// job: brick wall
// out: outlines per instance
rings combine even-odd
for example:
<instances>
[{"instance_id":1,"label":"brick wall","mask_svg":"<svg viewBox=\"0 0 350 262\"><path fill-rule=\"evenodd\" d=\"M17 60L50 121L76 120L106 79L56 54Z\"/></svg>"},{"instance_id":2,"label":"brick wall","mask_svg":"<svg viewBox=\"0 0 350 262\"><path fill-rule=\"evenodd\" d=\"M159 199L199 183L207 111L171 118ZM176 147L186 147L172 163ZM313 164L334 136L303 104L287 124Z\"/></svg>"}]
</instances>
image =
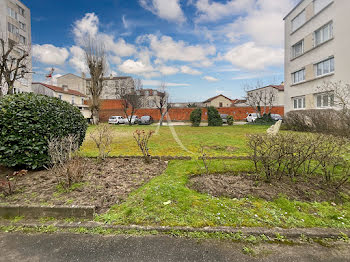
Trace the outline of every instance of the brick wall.
<instances>
[{"instance_id":1,"label":"brick wall","mask_svg":"<svg viewBox=\"0 0 350 262\"><path fill-rule=\"evenodd\" d=\"M110 116L124 116L124 113L122 109L120 100L102 100L101 105L100 116L101 122L107 122ZM218 108L218 111L222 114L226 114L234 116L234 120L244 120L249 113L255 113L254 109L250 107L231 107L227 108ZM169 110L169 115L172 121L190 121L190 115L194 108L173 108ZM143 108L137 110L136 114L140 117L144 115L148 115L152 116L154 120L158 121L160 118L160 114L158 109L153 109ZM284 115L284 107L272 107L272 113L277 114ZM202 107L202 120L207 120L207 109Z\"/></svg>"}]
</instances>

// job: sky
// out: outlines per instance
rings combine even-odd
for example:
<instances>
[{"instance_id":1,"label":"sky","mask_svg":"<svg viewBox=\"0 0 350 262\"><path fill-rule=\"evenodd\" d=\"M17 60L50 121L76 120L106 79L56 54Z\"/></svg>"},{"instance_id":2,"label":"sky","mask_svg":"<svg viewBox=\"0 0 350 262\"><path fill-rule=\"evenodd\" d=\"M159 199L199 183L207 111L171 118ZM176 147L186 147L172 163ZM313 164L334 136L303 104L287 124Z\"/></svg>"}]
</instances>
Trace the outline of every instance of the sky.
<instances>
[{"instance_id":1,"label":"sky","mask_svg":"<svg viewBox=\"0 0 350 262\"><path fill-rule=\"evenodd\" d=\"M85 65L82 47L87 36L102 42L107 52L108 66L108 75L119 76L129 76L142 79L144 88L158 88L161 82L165 82L172 102L198 102L220 94L227 96L232 99L244 97L244 86L253 86L259 81L266 85L281 83L284 79L283 67L284 55L284 25L283 18L296 4L299 0L120 0L21 0L31 9L32 23L32 42L34 81L45 81L45 76L51 68L55 68L54 78L69 73L80 74L88 71Z\"/></svg>"}]
</instances>

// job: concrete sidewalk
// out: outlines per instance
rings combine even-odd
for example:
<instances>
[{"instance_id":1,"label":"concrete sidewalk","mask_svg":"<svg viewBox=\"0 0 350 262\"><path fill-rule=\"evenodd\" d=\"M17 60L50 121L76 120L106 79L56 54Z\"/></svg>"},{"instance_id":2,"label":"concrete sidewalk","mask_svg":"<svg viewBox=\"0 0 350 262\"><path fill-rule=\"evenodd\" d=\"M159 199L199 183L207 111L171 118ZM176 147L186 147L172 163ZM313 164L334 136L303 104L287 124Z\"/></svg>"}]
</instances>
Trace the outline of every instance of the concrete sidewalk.
<instances>
[{"instance_id":1,"label":"concrete sidewalk","mask_svg":"<svg viewBox=\"0 0 350 262\"><path fill-rule=\"evenodd\" d=\"M61 261L117 261L121 262L126 261L145 261L149 262L158 261L199 261L203 262L210 261L231 261L248 262L252 261L291 262L297 261L314 262L312 261L337 262L350 261L350 249L348 244L343 244L333 248L328 248L317 244L313 245L309 244L292 246L288 245L264 244L252 246L257 255L253 257L242 253L243 247L248 245L241 243L235 243L227 241L209 240L196 240L181 238L176 238L165 236L141 236L143 237L89 235L64 233L48 234L38 234L0 233L0 251L1 249L0 261L28 261L32 262L39 261L48 261L52 262Z\"/></svg>"}]
</instances>

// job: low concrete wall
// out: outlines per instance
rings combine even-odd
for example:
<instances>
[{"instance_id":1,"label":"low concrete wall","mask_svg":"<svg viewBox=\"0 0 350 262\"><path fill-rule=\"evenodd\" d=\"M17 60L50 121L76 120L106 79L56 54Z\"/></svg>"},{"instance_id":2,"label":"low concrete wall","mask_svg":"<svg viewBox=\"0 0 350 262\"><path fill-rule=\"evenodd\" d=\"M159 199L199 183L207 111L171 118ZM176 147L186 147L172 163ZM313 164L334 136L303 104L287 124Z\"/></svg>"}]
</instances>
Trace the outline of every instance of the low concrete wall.
<instances>
[{"instance_id":1,"label":"low concrete wall","mask_svg":"<svg viewBox=\"0 0 350 262\"><path fill-rule=\"evenodd\" d=\"M38 218L43 217L66 218L72 218L70 217L92 220L94 217L95 207L90 206L86 207L64 206L32 206L10 205L0 205L0 217L6 218L10 218L22 216L26 218Z\"/></svg>"}]
</instances>

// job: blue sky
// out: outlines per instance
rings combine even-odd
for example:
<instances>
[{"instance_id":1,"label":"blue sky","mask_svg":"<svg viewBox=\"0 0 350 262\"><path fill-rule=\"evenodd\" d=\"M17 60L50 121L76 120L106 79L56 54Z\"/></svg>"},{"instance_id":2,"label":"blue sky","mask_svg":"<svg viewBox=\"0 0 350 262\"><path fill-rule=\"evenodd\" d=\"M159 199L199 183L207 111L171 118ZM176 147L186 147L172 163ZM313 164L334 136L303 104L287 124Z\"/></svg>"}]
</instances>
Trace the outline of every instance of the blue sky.
<instances>
[{"instance_id":1,"label":"blue sky","mask_svg":"<svg viewBox=\"0 0 350 262\"><path fill-rule=\"evenodd\" d=\"M34 77L34 81L45 81L45 75L51 67L55 67L55 77L71 72L80 75L82 71L86 71L81 48L85 36L89 35L103 42L108 53L109 73L116 75L128 75L142 79L145 88L157 88L160 81L166 82L173 102L201 101L221 93L232 98L239 98L244 96L243 88L246 84L253 85L259 80L266 84L283 82L283 16L296 4L297 0L140 0L45 0L21 0L31 9L32 19L32 38Z\"/></svg>"}]
</instances>

